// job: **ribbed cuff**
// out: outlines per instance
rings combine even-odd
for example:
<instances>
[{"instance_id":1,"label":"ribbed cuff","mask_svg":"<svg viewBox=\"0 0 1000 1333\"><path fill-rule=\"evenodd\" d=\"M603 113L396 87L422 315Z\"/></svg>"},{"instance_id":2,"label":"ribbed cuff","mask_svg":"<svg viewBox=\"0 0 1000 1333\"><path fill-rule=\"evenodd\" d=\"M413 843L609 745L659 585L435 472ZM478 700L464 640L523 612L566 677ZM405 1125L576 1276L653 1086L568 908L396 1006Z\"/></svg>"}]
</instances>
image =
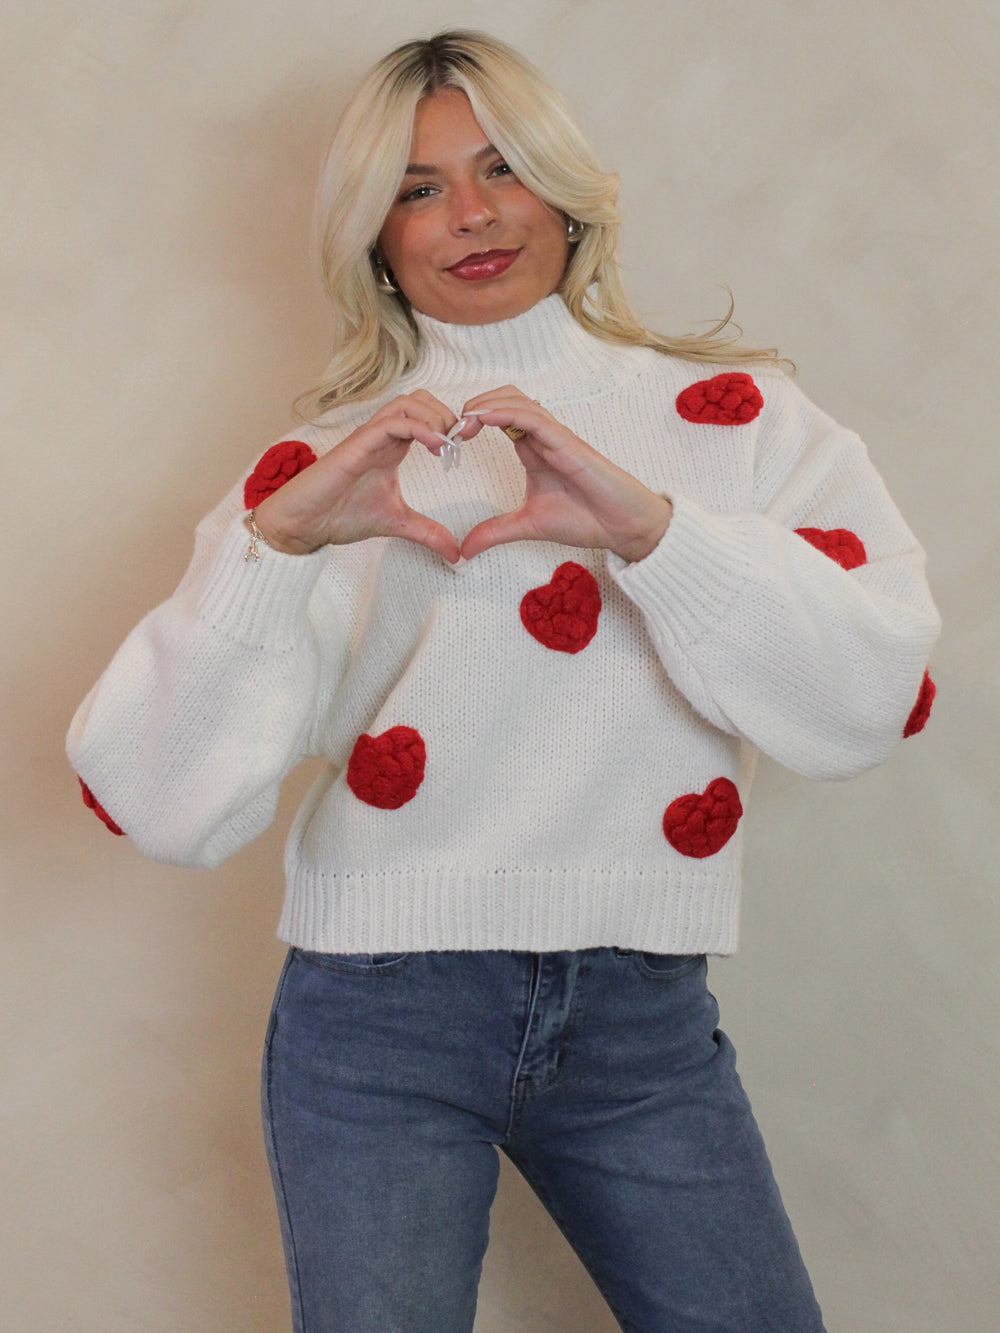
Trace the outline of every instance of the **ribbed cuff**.
<instances>
[{"instance_id":1,"label":"ribbed cuff","mask_svg":"<svg viewBox=\"0 0 1000 1333\"><path fill-rule=\"evenodd\" d=\"M250 544L250 534L241 517L233 520L218 547L207 571L197 607L199 617L236 641L277 651L288 648L301 639L309 598L329 556L326 546L308 555L293 555L274 550L262 541L257 542L258 561L246 560Z\"/></svg>"},{"instance_id":2,"label":"ribbed cuff","mask_svg":"<svg viewBox=\"0 0 1000 1333\"><path fill-rule=\"evenodd\" d=\"M629 563L610 552L607 558L609 573L650 622L666 626L673 635L692 645L718 623L748 581L751 564L749 536L743 516L714 516L684 497L672 497L673 513L667 530L657 547L641 561Z\"/></svg>"}]
</instances>

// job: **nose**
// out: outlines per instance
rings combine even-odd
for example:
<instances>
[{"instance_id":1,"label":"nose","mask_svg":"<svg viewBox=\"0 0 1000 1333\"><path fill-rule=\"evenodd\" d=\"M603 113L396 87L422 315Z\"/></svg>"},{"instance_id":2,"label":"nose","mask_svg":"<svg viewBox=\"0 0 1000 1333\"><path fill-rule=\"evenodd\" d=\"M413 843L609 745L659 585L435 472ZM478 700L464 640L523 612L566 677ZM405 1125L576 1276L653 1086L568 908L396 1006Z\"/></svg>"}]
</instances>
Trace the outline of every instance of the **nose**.
<instances>
[{"instance_id":1,"label":"nose","mask_svg":"<svg viewBox=\"0 0 1000 1333\"><path fill-rule=\"evenodd\" d=\"M477 183L469 182L456 187L453 193L451 217L452 227L456 234L471 234L485 229L498 221L498 216L495 206L483 188Z\"/></svg>"}]
</instances>

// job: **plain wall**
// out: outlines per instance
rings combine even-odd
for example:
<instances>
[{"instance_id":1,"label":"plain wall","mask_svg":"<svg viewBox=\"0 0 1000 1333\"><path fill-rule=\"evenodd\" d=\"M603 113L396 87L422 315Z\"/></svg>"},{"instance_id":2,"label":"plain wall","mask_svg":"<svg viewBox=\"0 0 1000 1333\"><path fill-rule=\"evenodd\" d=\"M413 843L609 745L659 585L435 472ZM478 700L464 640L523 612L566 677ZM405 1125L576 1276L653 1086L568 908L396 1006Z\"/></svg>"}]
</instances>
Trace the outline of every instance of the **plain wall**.
<instances>
[{"instance_id":1,"label":"plain wall","mask_svg":"<svg viewBox=\"0 0 1000 1333\"><path fill-rule=\"evenodd\" d=\"M606 162L622 172L627 283L648 322L679 333L724 312L730 287L746 334L794 357L805 392L865 438L901 509L926 546L946 630L931 667L940 692L928 727L879 770L846 785L817 786L763 763L751 806L742 952L711 972L831 1333L983 1333L996 1327L998 1300L997 854L998 613L997 302L1000 16L995 0L787 0L617 0L613 3L263 0L7 0L0 15L3 492L4 698L0 1059L0 1322L13 1333L277 1333L289 1327L280 1245L257 1119L258 1051L283 948L276 940L283 834L305 775L294 777L273 830L214 873L151 865L86 812L61 747L71 713L129 628L182 574L196 520L290 422L291 399L314 382L325 360L325 321L305 246L316 170L331 123L359 70L397 41L455 23L486 27L522 48L565 89ZM602 1333L615 1327L583 1271L520 1180L504 1170L476 1333Z\"/></svg>"}]
</instances>

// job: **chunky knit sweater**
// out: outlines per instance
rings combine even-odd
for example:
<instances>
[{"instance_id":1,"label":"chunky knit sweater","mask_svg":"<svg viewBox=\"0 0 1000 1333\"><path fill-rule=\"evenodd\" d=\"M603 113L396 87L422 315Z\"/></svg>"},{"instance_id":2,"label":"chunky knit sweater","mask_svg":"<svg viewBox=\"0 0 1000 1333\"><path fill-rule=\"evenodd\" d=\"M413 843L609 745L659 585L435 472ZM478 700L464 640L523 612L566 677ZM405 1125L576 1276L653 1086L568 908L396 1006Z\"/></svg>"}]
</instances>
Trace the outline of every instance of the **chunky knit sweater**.
<instances>
[{"instance_id":1,"label":"chunky knit sweater","mask_svg":"<svg viewBox=\"0 0 1000 1333\"><path fill-rule=\"evenodd\" d=\"M811 778L847 778L883 760L905 733L921 725L932 688L924 668L939 625L923 578L923 557L857 438L820 412L777 369L725 370L596 340L554 295L518 318L487 326L455 327L420 316L420 362L381 399L337 408L269 450L198 529L194 559L176 593L134 629L74 718L67 748L92 804L152 858L213 867L270 824L283 777L307 754L329 760L296 817L286 849L287 895L278 933L293 945L328 952L500 948L539 951L612 945L664 952L732 952L736 945L743 814L757 750ZM399 394L424 387L457 413L470 396L511 383L673 505L673 518L659 546L641 562L540 541L500 545L457 567L403 539L376 539L296 557L261 546L259 563L248 562L245 510ZM507 437L485 427L452 470L415 444L399 473L406 500L462 537L476 522L520 504L525 477Z\"/></svg>"}]
</instances>

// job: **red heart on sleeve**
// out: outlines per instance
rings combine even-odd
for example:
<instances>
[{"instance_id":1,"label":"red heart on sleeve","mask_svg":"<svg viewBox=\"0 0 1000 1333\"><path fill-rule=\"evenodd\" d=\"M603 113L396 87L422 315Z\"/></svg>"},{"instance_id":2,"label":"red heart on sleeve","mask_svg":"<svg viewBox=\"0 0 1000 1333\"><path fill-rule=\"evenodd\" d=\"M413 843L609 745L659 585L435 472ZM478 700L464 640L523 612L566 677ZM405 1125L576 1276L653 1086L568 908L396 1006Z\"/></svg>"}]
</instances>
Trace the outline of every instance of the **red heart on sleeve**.
<instances>
[{"instance_id":1,"label":"red heart on sleeve","mask_svg":"<svg viewBox=\"0 0 1000 1333\"><path fill-rule=\"evenodd\" d=\"M724 777L719 777L708 784L704 792L686 794L672 801L665 811L663 822L663 831L670 845L683 855L695 858L709 857L719 851L733 836L743 812L737 787L732 781Z\"/></svg>"},{"instance_id":2,"label":"red heart on sleeve","mask_svg":"<svg viewBox=\"0 0 1000 1333\"><path fill-rule=\"evenodd\" d=\"M252 509L277 490L293 477L316 461L317 455L307 443L295 440L286 440L273 445L263 454L245 483L244 492L244 504L247 509Z\"/></svg>"},{"instance_id":3,"label":"red heart on sleeve","mask_svg":"<svg viewBox=\"0 0 1000 1333\"><path fill-rule=\"evenodd\" d=\"M907 738L921 731L928 720L936 693L936 687L927 670L925 670L917 700L908 718L904 728L903 737Z\"/></svg>"},{"instance_id":4,"label":"red heart on sleeve","mask_svg":"<svg viewBox=\"0 0 1000 1333\"><path fill-rule=\"evenodd\" d=\"M124 832L96 799L87 785L78 777L84 802L115 836L125 836Z\"/></svg>"},{"instance_id":5,"label":"red heart on sleeve","mask_svg":"<svg viewBox=\"0 0 1000 1333\"><path fill-rule=\"evenodd\" d=\"M596 633L602 604L599 586L591 572L575 562L566 562L557 567L549 584L530 590L523 598L520 607L521 620L527 630L538 642L551 649L568 653L577 653L589 644Z\"/></svg>"},{"instance_id":6,"label":"red heart on sleeve","mask_svg":"<svg viewBox=\"0 0 1000 1333\"><path fill-rule=\"evenodd\" d=\"M355 743L348 764L346 779L348 786L361 801L381 809L397 809L414 797L424 778L426 751L424 742L418 731L408 726L398 725L377 736L362 734Z\"/></svg>"},{"instance_id":7,"label":"red heart on sleeve","mask_svg":"<svg viewBox=\"0 0 1000 1333\"><path fill-rule=\"evenodd\" d=\"M867 554L863 542L854 532L841 528L826 530L814 527L796 528L796 533L847 570L863 565L867 562Z\"/></svg>"}]
</instances>

